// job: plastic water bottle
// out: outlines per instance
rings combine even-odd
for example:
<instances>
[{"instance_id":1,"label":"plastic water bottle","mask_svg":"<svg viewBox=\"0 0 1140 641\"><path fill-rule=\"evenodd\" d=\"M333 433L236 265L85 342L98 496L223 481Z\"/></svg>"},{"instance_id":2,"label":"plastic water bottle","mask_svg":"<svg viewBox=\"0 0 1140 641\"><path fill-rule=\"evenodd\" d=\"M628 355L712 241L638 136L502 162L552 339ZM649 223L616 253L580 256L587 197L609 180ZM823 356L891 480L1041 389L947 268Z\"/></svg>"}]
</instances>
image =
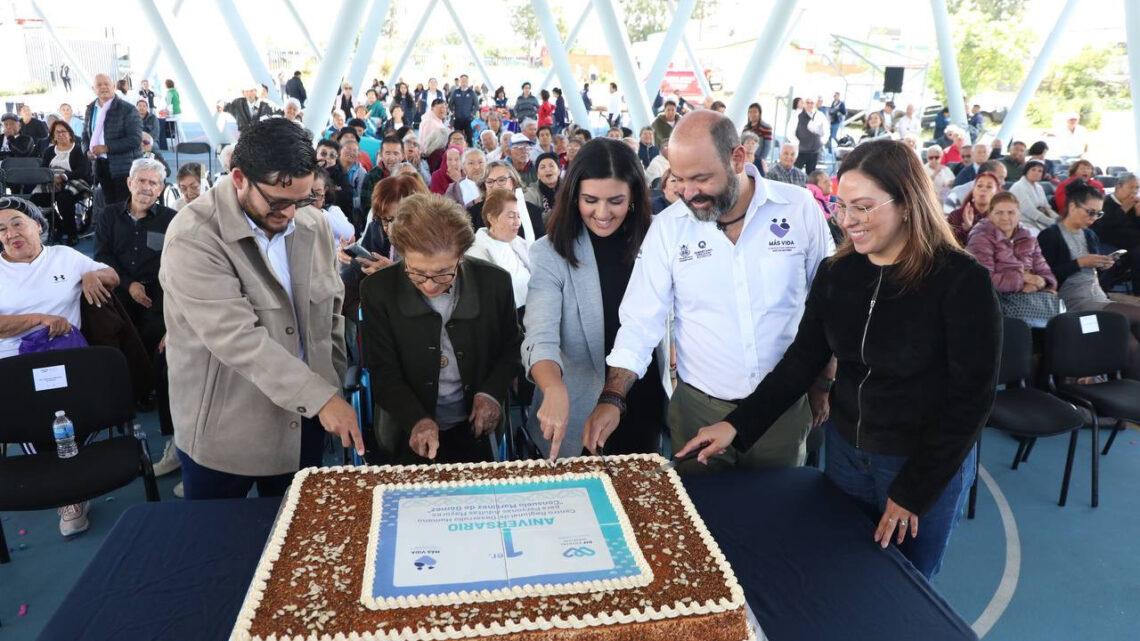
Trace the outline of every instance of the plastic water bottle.
<instances>
[{"instance_id":1,"label":"plastic water bottle","mask_svg":"<svg viewBox=\"0 0 1140 641\"><path fill-rule=\"evenodd\" d=\"M77 455L78 451L74 436L74 426L63 410L55 412L55 418L53 422L53 432L56 443L58 458L65 459L73 457Z\"/></svg>"}]
</instances>

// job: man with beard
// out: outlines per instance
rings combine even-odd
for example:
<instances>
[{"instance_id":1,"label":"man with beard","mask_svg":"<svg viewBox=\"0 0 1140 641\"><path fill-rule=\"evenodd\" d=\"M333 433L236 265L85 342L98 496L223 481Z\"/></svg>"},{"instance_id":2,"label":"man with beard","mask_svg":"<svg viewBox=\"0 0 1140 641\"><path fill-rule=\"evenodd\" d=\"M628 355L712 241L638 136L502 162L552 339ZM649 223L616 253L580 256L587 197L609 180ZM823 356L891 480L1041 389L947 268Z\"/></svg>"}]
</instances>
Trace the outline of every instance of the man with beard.
<instances>
[{"instance_id":1,"label":"man with beard","mask_svg":"<svg viewBox=\"0 0 1140 641\"><path fill-rule=\"evenodd\" d=\"M116 292L125 307L149 354L153 355L165 331L163 316L163 292L158 279L165 233L175 215L175 211L157 202L165 186L166 170L157 159L140 158L133 161L127 181L130 197L124 202L108 205L96 224L95 243L95 260L113 268L119 276L120 284Z\"/></svg>"},{"instance_id":2,"label":"man with beard","mask_svg":"<svg viewBox=\"0 0 1140 641\"><path fill-rule=\"evenodd\" d=\"M704 425L722 420L775 366L795 336L810 286L820 263L835 249L824 217L806 189L765 180L750 160L733 123L722 114L702 109L680 119L669 140L670 170L684 185L678 201L657 215L642 245L620 309L621 326L607 361L607 377L597 406L586 423L584 444L596 452L618 425L627 391L646 371L653 349L666 334L668 316L673 312L678 384L671 398L668 422L675 452ZM801 399L748 451L729 450L710 460L708 470L800 465L806 456L805 440L809 429L827 418L827 395L833 374L825 370L810 398ZM678 469L692 473L705 467L689 462Z\"/></svg>"},{"instance_id":3,"label":"man with beard","mask_svg":"<svg viewBox=\"0 0 1140 641\"><path fill-rule=\"evenodd\" d=\"M250 124L234 147L231 174L178 213L167 232L160 278L166 297L167 353L171 405L175 439L186 499L244 498L255 484L260 496L282 496L299 467L320 465L325 430L337 436L341 444L364 454L355 411L340 395L346 364L342 308L343 288L337 269L332 232L312 194L317 159L310 132L284 119L274 118Z\"/></svg>"}]
</instances>

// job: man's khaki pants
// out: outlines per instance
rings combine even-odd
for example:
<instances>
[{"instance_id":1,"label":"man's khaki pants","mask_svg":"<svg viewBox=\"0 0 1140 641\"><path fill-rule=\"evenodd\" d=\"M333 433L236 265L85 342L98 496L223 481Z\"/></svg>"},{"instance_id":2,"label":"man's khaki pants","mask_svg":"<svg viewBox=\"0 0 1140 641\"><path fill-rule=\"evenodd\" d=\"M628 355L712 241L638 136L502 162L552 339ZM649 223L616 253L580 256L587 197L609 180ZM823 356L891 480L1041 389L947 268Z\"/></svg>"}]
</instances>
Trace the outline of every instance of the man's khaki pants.
<instances>
[{"instance_id":1,"label":"man's khaki pants","mask_svg":"<svg viewBox=\"0 0 1140 641\"><path fill-rule=\"evenodd\" d=\"M812 425L812 415L805 395L789 408L751 448L743 453L730 445L723 454L711 457L706 467L693 459L677 467L682 474L744 469L791 467L803 465L806 457L806 439ZM720 422L735 408L735 404L708 395L682 381L675 390L670 402L668 416L673 452L677 451L696 435L700 428Z\"/></svg>"}]
</instances>

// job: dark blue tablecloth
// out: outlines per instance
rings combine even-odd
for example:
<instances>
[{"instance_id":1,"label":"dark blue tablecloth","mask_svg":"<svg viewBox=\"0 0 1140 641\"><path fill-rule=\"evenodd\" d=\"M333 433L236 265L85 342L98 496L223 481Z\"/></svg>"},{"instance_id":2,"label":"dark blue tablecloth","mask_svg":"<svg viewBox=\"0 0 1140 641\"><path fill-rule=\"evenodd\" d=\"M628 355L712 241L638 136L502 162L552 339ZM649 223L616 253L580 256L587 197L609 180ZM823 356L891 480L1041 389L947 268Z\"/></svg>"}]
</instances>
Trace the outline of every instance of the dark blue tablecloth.
<instances>
[{"instance_id":1,"label":"dark blue tablecloth","mask_svg":"<svg viewBox=\"0 0 1140 641\"><path fill-rule=\"evenodd\" d=\"M856 506L812 468L688 478L684 485L734 568L766 635L771 641L875 639L969 640L976 638L967 626L898 553L877 548L871 540L872 523ZM230 501L172 502L135 506L126 511L39 638L43 641L227 640L280 503L273 498Z\"/></svg>"}]
</instances>

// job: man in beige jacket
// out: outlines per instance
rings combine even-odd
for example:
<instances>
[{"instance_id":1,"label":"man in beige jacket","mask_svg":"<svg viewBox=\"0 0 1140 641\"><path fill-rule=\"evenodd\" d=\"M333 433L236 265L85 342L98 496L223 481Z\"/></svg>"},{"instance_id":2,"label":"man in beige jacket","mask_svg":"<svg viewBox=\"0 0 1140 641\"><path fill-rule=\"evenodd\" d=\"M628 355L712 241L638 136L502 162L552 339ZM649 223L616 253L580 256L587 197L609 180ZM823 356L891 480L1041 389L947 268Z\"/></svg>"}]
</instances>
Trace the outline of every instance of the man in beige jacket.
<instances>
[{"instance_id":1,"label":"man in beige jacket","mask_svg":"<svg viewBox=\"0 0 1140 641\"><path fill-rule=\"evenodd\" d=\"M172 416L186 499L243 498L256 483L260 496L281 496L299 467L320 464L324 431L338 435L343 445L364 452L354 410L339 394L346 366L343 317L339 315L344 291L337 269L331 232L321 213L310 206L316 157L309 132L282 118L250 124L233 151L231 174L178 214L167 229L160 279L166 295L167 352Z\"/></svg>"}]
</instances>

